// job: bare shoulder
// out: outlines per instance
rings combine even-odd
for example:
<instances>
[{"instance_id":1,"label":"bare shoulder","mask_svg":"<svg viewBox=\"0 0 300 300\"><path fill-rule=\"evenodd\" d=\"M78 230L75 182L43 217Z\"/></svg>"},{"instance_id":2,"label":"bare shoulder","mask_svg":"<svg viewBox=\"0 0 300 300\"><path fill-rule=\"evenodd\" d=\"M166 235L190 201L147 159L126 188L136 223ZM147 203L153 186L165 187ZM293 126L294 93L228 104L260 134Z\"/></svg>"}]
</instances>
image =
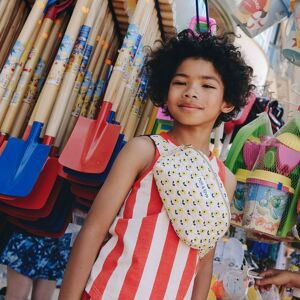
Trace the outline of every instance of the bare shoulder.
<instances>
[{"instance_id":1,"label":"bare shoulder","mask_svg":"<svg viewBox=\"0 0 300 300\"><path fill-rule=\"evenodd\" d=\"M132 139L125 145L120 154L121 157L126 155L127 160L130 160L132 164L137 165L139 170L139 171L143 171L149 165L150 165L153 160L155 153L155 147L150 137L144 136L139 136L141 137L136 137Z\"/></svg>"},{"instance_id":2,"label":"bare shoulder","mask_svg":"<svg viewBox=\"0 0 300 300\"><path fill-rule=\"evenodd\" d=\"M225 166L226 173L225 188L226 190L230 201L232 200L236 187L237 181L235 175L226 167Z\"/></svg>"}]
</instances>

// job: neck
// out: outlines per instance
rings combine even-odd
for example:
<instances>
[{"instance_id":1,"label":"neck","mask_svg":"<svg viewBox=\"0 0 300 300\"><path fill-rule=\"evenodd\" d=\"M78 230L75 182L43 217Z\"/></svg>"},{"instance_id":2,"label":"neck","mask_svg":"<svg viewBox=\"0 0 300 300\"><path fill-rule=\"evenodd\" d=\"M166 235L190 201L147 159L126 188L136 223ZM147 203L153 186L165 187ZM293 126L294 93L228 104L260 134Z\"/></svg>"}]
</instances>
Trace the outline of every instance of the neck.
<instances>
[{"instance_id":1,"label":"neck","mask_svg":"<svg viewBox=\"0 0 300 300\"><path fill-rule=\"evenodd\" d=\"M209 156L210 151L209 150L209 145L211 132L212 128L208 128L187 126L178 125L175 123L173 127L169 132L169 135L179 144L183 144L187 145L191 144L194 148L199 150L201 151L208 156Z\"/></svg>"}]
</instances>

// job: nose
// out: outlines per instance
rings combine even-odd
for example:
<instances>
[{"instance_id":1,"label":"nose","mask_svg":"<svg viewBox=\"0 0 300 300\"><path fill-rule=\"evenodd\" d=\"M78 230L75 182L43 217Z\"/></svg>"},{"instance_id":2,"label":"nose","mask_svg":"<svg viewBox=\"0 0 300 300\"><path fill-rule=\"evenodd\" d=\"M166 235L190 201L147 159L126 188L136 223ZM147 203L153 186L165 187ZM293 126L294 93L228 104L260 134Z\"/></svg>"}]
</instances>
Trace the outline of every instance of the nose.
<instances>
[{"instance_id":1,"label":"nose","mask_svg":"<svg viewBox=\"0 0 300 300\"><path fill-rule=\"evenodd\" d=\"M183 98L194 99L198 99L199 97L198 93L195 88L191 87L188 87L184 92L183 96L185 97Z\"/></svg>"}]
</instances>

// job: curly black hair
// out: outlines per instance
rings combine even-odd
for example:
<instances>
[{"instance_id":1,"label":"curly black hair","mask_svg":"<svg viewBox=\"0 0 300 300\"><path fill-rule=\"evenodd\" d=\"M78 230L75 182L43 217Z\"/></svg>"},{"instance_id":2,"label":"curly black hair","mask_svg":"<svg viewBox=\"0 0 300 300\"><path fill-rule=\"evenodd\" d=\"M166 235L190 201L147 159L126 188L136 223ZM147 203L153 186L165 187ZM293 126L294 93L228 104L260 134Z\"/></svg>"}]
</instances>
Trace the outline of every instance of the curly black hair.
<instances>
[{"instance_id":1,"label":"curly black hair","mask_svg":"<svg viewBox=\"0 0 300 300\"><path fill-rule=\"evenodd\" d=\"M170 83L179 65L187 58L200 58L211 62L221 77L224 85L224 98L226 102L235 106L234 110L228 113L221 113L215 122L214 127L219 126L222 121L229 121L235 117L241 109L247 102L247 98L251 92L256 87L251 83L253 76L253 69L246 64L238 47L234 46L232 42L234 35L233 33L226 33L221 36L213 35L209 33L194 33L191 29L186 29L173 38L165 42L161 42L161 45L151 52L146 67L149 75L148 94L154 105L164 108L168 93Z\"/></svg>"}]
</instances>

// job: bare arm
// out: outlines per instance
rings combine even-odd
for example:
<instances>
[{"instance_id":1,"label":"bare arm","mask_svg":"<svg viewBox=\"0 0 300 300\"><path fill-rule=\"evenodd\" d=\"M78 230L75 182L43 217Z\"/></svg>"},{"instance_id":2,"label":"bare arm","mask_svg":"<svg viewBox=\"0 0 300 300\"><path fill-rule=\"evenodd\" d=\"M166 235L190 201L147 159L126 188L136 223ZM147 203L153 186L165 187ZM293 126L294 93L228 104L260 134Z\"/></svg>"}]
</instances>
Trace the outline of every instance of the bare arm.
<instances>
[{"instance_id":1,"label":"bare arm","mask_svg":"<svg viewBox=\"0 0 300 300\"><path fill-rule=\"evenodd\" d=\"M226 176L225 183L224 183L227 194L230 201L231 202L233 198L237 183L237 181L235 176L227 167L226 169Z\"/></svg>"},{"instance_id":2,"label":"bare arm","mask_svg":"<svg viewBox=\"0 0 300 300\"><path fill-rule=\"evenodd\" d=\"M108 231L110 226L117 214L133 184L136 178L151 162L154 156L154 148L152 142L147 138L141 137L134 139L125 145L115 162L107 179L96 197L86 220L74 244L68 264L65 273L59 297L60 300L73 300L80 299L84 289L94 262L96 258L102 243Z\"/></svg>"},{"instance_id":3,"label":"bare arm","mask_svg":"<svg viewBox=\"0 0 300 300\"><path fill-rule=\"evenodd\" d=\"M198 272L195 279L192 297L192 300L206 300L209 291L211 280L213 269L213 261L215 250L214 248L199 261L199 267ZM230 201L232 201L236 186L236 179L233 173L226 168L226 179L224 185Z\"/></svg>"},{"instance_id":4,"label":"bare arm","mask_svg":"<svg viewBox=\"0 0 300 300\"><path fill-rule=\"evenodd\" d=\"M215 250L216 249L214 249L209 252L201 259L199 261L198 266L198 270L197 274L195 278L192 296L192 300L206 300L208 295L211 282L212 273L213 269L213 261Z\"/></svg>"}]
</instances>

